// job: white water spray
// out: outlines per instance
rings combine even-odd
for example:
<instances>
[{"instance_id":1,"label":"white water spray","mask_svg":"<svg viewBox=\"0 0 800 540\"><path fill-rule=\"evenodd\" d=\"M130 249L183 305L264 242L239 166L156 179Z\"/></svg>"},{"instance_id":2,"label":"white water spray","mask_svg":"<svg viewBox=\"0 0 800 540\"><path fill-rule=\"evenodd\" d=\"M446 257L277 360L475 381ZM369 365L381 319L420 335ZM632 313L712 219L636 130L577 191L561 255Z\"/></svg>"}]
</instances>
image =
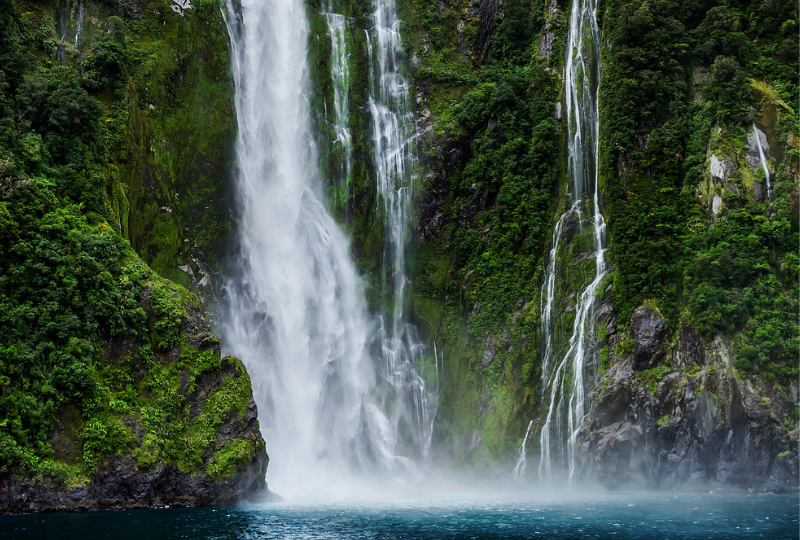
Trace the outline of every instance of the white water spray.
<instances>
[{"instance_id":1,"label":"white water spray","mask_svg":"<svg viewBox=\"0 0 800 540\"><path fill-rule=\"evenodd\" d=\"M568 177L570 181L571 208L557 221L551 241L552 247L542 294L543 300L542 334L544 342L542 387L547 397L544 403L547 413L540 435L541 458L539 468L540 477L550 479L553 475L553 454L561 454L571 479L575 472L578 431L586 412L584 371L588 358L587 346L594 330L593 311L595 295L606 272L604 255L605 224L599 205L598 167L599 137L598 92L600 34L596 17L597 0L575 0L572 5L565 67L566 117L568 124ZM591 196L591 212L588 218L592 221L594 243L595 277L577 298L575 317L566 353L559 357L556 347L552 314L558 268L557 261L559 244L566 219L571 216L583 219L583 207L588 201L586 196Z\"/></svg>"},{"instance_id":2,"label":"white water spray","mask_svg":"<svg viewBox=\"0 0 800 540\"><path fill-rule=\"evenodd\" d=\"M251 376L261 425L270 458L270 486L289 499L350 497L377 476L402 478L415 469L399 433L402 421L418 432L429 432L427 410L423 405L424 385L414 369L389 357L369 358L372 341L386 332L368 316L361 283L349 255L349 242L327 211L310 126L306 7L302 0L278 0L271 2L229 0L226 19L231 40L238 126L236 184L239 213L239 252L233 270L226 279L223 325L226 347L245 362ZM339 110L334 112L346 127L346 51L340 47L333 60L339 79ZM331 14L328 18L333 42L344 47L344 18ZM343 144L350 134L340 130Z\"/></svg>"},{"instance_id":3,"label":"white water spray","mask_svg":"<svg viewBox=\"0 0 800 540\"><path fill-rule=\"evenodd\" d=\"M428 389L423 378L417 373L427 349L419 338L415 327L407 321L405 313L405 293L408 282L406 272L405 253L412 200L414 155L412 151L414 120L409 101L409 85L400 70L404 53L399 27L400 23L394 0L374 0L373 27L366 35L369 55L371 59L369 105L371 115L377 179L378 205L382 204L386 240L384 248L382 272L393 285L391 292L384 290L384 296L390 295L392 303L390 324L381 324L381 353L384 360L383 376L399 399L393 398L391 415L399 427L400 422L408 422L412 437L404 443L410 450L425 457L429 449L433 423L438 402L437 392ZM434 350L434 364L438 380L438 358Z\"/></svg>"},{"instance_id":4,"label":"white water spray","mask_svg":"<svg viewBox=\"0 0 800 540\"><path fill-rule=\"evenodd\" d=\"M308 30L303 0L280 0L273 2L245 0L240 4L229 1L227 19L231 39L238 125L237 152L237 190L239 209L240 255L238 272L226 279L227 309L224 319L224 333L230 352L243 359L252 378L261 427L271 459L270 481L274 488L289 496L305 496L343 485L351 468L367 457L368 450L358 446L367 394L374 383L374 374L365 349L370 328L363 299L362 285L349 258L349 242L326 210L316 172L316 154L311 141L307 95L306 47Z\"/></svg>"}]
</instances>

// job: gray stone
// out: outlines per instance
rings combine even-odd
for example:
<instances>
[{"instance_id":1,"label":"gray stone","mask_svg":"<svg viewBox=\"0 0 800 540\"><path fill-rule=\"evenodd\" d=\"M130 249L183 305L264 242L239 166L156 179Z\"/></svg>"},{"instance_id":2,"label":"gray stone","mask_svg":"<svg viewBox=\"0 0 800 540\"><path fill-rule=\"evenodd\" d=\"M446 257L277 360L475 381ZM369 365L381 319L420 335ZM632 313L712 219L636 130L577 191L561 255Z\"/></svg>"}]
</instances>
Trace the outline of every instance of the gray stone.
<instances>
[{"instance_id":1,"label":"gray stone","mask_svg":"<svg viewBox=\"0 0 800 540\"><path fill-rule=\"evenodd\" d=\"M656 365L663 359L665 352L663 345L667 333L666 325L658 312L643 304L635 310L631 318L631 325L634 341L634 348L633 359L634 369L638 371L648 369Z\"/></svg>"},{"instance_id":2,"label":"gray stone","mask_svg":"<svg viewBox=\"0 0 800 540\"><path fill-rule=\"evenodd\" d=\"M729 156L723 156L722 161L714 154L712 154L710 160L710 175L714 178L725 181L732 177L735 174L736 168L732 160Z\"/></svg>"}]
</instances>

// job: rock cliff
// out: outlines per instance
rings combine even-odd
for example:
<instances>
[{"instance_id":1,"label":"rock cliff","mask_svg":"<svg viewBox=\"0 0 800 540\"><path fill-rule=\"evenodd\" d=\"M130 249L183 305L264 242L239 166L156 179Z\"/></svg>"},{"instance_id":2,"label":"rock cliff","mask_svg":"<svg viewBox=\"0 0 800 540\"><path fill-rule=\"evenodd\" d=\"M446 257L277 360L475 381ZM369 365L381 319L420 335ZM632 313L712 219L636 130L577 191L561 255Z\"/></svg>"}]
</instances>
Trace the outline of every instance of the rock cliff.
<instances>
[{"instance_id":1,"label":"rock cliff","mask_svg":"<svg viewBox=\"0 0 800 540\"><path fill-rule=\"evenodd\" d=\"M720 336L712 341L702 340L686 327L671 337L659 314L648 306L641 306L633 313L630 327L634 351L612 358L613 365L597 383L592 409L582 425L579 438L582 452L582 477L598 480L609 487L642 486L671 489L682 488L743 489L780 492L796 491L798 487L798 465L795 451L799 431L790 419L797 400L796 382L784 387L744 377L734 367L732 342ZM631 339L626 335L611 340Z\"/></svg>"},{"instance_id":2,"label":"rock cliff","mask_svg":"<svg viewBox=\"0 0 800 540\"><path fill-rule=\"evenodd\" d=\"M116 372L112 378L127 378L132 384L121 392L113 392L106 398L112 401L112 413L86 414L68 403L56 416L55 426L47 440L53 451L51 474L24 473L13 469L0 474L0 513L9 514L61 511L90 511L137 508L154 508L232 503L245 497L270 498L265 479L268 458L259 428L249 378L242 363L234 357L221 358L219 342L209 331L208 325L196 299L170 284L156 281L144 286L138 306L148 313L148 325L158 325L158 306L153 306L154 298L166 296L171 308L178 310L173 345L147 358L141 354L146 342L132 332L114 338L105 346L108 362ZM120 445L109 444L108 432L118 429L123 441ZM97 441L95 421L102 417L101 440ZM114 385L110 377L102 383Z\"/></svg>"}]
</instances>

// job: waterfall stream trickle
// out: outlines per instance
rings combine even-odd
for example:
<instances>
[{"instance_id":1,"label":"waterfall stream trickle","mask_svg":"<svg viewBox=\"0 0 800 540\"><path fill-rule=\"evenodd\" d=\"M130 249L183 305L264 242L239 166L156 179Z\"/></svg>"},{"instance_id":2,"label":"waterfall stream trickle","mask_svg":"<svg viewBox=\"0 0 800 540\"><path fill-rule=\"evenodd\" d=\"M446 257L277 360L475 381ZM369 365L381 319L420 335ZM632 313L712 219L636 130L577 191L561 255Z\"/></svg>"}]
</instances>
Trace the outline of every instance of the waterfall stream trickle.
<instances>
[{"instance_id":1,"label":"waterfall stream trickle","mask_svg":"<svg viewBox=\"0 0 800 540\"><path fill-rule=\"evenodd\" d=\"M765 155L761 142L761 132L753 122L753 131L758 151L760 162L764 172L767 192L767 198L771 198L771 185L770 172L767 165L767 161Z\"/></svg>"},{"instance_id":2,"label":"waterfall stream trickle","mask_svg":"<svg viewBox=\"0 0 800 540\"><path fill-rule=\"evenodd\" d=\"M543 288L542 331L544 345L542 387L546 396L543 404L546 414L540 435L541 456L539 468L540 478L549 479L553 476L553 453L560 453L571 479L576 466L577 435L586 412L586 384L583 373L589 359L587 348L594 330L593 311L595 295L606 272L604 256L605 247L605 222L600 210L598 177L599 125L598 107L599 49L600 34L596 17L597 0L575 0L571 9L565 68L565 87L566 117L568 124L568 172L571 206L559 219L554 229ZM566 219L574 215L580 222L584 217L584 205L591 203L590 211L586 217L591 220L595 263L594 278L577 297L575 316L566 351L563 355L559 355L554 328L553 314L556 282L559 269L558 250Z\"/></svg>"},{"instance_id":3,"label":"waterfall stream trickle","mask_svg":"<svg viewBox=\"0 0 800 540\"><path fill-rule=\"evenodd\" d=\"M413 459L428 452L433 411L423 379L415 370L415 361L424 349L412 327L403 320L402 294L405 283L403 248L408 221L406 199L411 186L404 184L394 189L394 182L410 182L405 156L393 168L382 165L407 144L407 108L396 108L375 120L393 122L404 135L377 151L379 186L391 181L393 187L381 192L400 213L387 212L387 233L398 254L390 260L396 267L396 299L391 328L368 314L362 283L350 258L350 243L327 209L310 122L307 46L309 32L305 4L300 0L267 2L228 0L226 19L231 40L238 126L236 182L238 210L239 250L224 285L223 324L226 352L241 357L251 375L260 424L270 458L269 484L286 497L335 497L362 483L363 477L389 476L400 478L416 470ZM348 181L351 149L348 122L347 19L329 10L325 13L331 34L336 138L343 148L342 179ZM400 94L376 93L369 106L373 110L398 106ZM376 60L398 52L382 43L380 17L376 15L376 32L379 36ZM402 78L381 64L373 69L377 80ZM382 343L379 359L369 357L376 339ZM390 106L380 101L388 96L395 100Z\"/></svg>"},{"instance_id":4,"label":"waterfall stream trickle","mask_svg":"<svg viewBox=\"0 0 800 540\"><path fill-rule=\"evenodd\" d=\"M350 112L350 106L348 93L350 81L350 73L348 61L349 56L347 47L348 37L348 22L344 15L334 13L330 6L324 14L328 25L331 48L331 76L334 91L333 96L333 125L336 138L335 143L335 154L339 162L338 181L344 199L352 196L351 189L352 152L353 148L352 136L349 128Z\"/></svg>"},{"instance_id":5,"label":"waterfall stream trickle","mask_svg":"<svg viewBox=\"0 0 800 540\"><path fill-rule=\"evenodd\" d=\"M529 423L519 451L518 458L512 473L512 479L516 481L525 476L527 461L527 447L531 436L531 432L535 422L532 419Z\"/></svg>"},{"instance_id":6,"label":"waterfall stream trickle","mask_svg":"<svg viewBox=\"0 0 800 540\"><path fill-rule=\"evenodd\" d=\"M80 0L77 14L76 19L76 26L75 43L76 47L80 48L80 36L83 28L84 10L84 4L83 0Z\"/></svg>"}]
</instances>

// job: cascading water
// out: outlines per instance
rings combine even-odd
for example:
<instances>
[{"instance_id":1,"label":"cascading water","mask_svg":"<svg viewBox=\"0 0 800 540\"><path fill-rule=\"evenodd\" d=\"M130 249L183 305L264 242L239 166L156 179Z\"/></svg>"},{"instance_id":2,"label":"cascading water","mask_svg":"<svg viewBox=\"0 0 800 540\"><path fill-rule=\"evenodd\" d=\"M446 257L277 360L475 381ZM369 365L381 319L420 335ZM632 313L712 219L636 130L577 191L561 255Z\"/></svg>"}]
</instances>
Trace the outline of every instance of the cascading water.
<instances>
[{"instance_id":1,"label":"cascading water","mask_svg":"<svg viewBox=\"0 0 800 540\"><path fill-rule=\"evenodd\" d=\"M512 473L512 479L516 481L525 476L527 461L527 447L531 436L531 432L535 422L531 420L528 425L526 432L519 451L518 458Z\"/></svg>"},{"instance_id":2,"label":"cascading water","mask_svg":"<svg viewBox=\"0 0 800 540\"><path fill-rule=\"evenodd\" d=\"M76 26L75 43L76 47L80 47L80 36L82 31L84 15L84 5L83 0L80 0L77 15L76 22Z\"/></svg>"},{"instance_id":3,"label":"cascading water","mask_svg":"<svg viewBox=\"0 0 800 540\"><path fill-rule=\"evenodd\" d=\"M227 19L231 40L238 124L237 153L237 190L239 208L240 254L238 273L226 279L227 305L223 323L227 346L245 361L252 378L263 431L273 465L270 476L273 484L288 494L314 490L359 458L352 449L361 427L364 402L375 377L365 349L370 328L359 279L350 260L348 241L324 207L315 170L316 156L311 142L307 99L306 47L308 30L303 0L258 1L246 0L240 4L229 1Z\"/></svg>"},{"instance_id":4,"label":"cascading water","mask_svg":"<svg viewBox=\"0 0 800 540\"><path fill-rule=\"evenodd\" d=\"M761 165L765 174L765 178L767 191L767 198L771 198L771 185L770 172L767 165L767 161L765 155L761 142L761 136L762 134L753 122L753 133L757 147Z\"/></svg>"},{"instance_id":5,"label":"cascading water","mask_svg":"<svg viewBox=\"0 0 800 540\"><path fill-rule=\"evenodd\" d=\"M373 141L377 179L378 203L383 205L385 240L383 259L383 274L392 284L392 291L383 291L392 301L389 323L382 321L380 336L382 357L384 361L382 375L400 400L393 397L391 415L400 430L409 434L411 440L405 441L406 450L425 456L429 448L433 422L438 402L437 390L430 391L417 371L427 349L419 338L415 327L407 321L405 314L405 292L407 283L405 253L412 195L414 155L412 151L414 120L409 101L409 85L400 70L404 53L399 28L400 24L394 0L374 0L373 27L367 34L368 54L371 59L369 105L372 118ZM438 359L434 350L435 374L438 380ZM401 422L407 422L406 430L401 428Z\"/></svg>"},{"instance_id":6,"label":"cascading water","mask_svg":"<svg viewBox=\"0 0 800 540\"><path fill-rule=\"evenodd\" d=\"M588 360L587 347L594 329L593 310L595 295L606 272L604 256L605 223L599 207L598 167L599 131L598 101L599 53L600 35L596 17L597 0L575 0L572 4L565 66L566 116L568 124L568 177L571 181L568 190L571 197L571 207L559 218L552 238L546 277L543 286L542 333L544 342L542 387L545 393L546 416L540 435L541 458L539 468L540 478L549 479L553 474L553 454L561 454L571 479L575 471L577 436L585 414L585 392L584 369ZM558 267L558 249L565 222L570 216L576 216L580 223L590 196L591 200L590 212L587 218L591 220L594 245L595 277L577 298L575 317L566 352L560 357L554 334L553 308Z\"/></svg>"},{"instance_id":7,"label":"cascading water","mask_svg":"<svg viewBox=\"0 0 800 540\"><path fill-rule=\"evenodd\" d=\"M241 357L251 376L261 424L270 457L270 484L289 498L337 496L360 484L358 471L399 475L414 469L402 430L410 429L424 454L430 409L425 405L426 390L411 361L418 345L410 331L398 334L407 348L384 347L381 358L370 358L370 348L375 339L385 340L383 326L375 323L367 313L362 284L349 255L349 242L326 209L310 125L306 10L303 0L278 0L271 2L228 0L226 19L231 39L238 125L236 186L238 207L239 249L233 269L224 283L223 328L227 352ZM334 113L346 115L347 74L339 63L341 110ZM333 33L342 19L332 13L328 20ZM346 62L346 51L339 49L332 63Z\"/></svg>"},{"instance_id":8,"label":"cascading water","mask_svg":"<svg viewBox=\"0 0 800 540\"><path fill-rule=\"evenodd\" d=\"M333 100L333 123L335 138L335 154L339 167L339 176L338 183L341 187L343 198L346 199L352 196L351 187L352 152L353 148L352 137L349 127L350 113L350 107L348 93L350 81L350 73L348 61L349 56L347 47L348 33L348 21L344 15L334 13L330 5L324 14L328 25L331 48L331 77L334 89Z\"/></svg>"}]
</instances>

